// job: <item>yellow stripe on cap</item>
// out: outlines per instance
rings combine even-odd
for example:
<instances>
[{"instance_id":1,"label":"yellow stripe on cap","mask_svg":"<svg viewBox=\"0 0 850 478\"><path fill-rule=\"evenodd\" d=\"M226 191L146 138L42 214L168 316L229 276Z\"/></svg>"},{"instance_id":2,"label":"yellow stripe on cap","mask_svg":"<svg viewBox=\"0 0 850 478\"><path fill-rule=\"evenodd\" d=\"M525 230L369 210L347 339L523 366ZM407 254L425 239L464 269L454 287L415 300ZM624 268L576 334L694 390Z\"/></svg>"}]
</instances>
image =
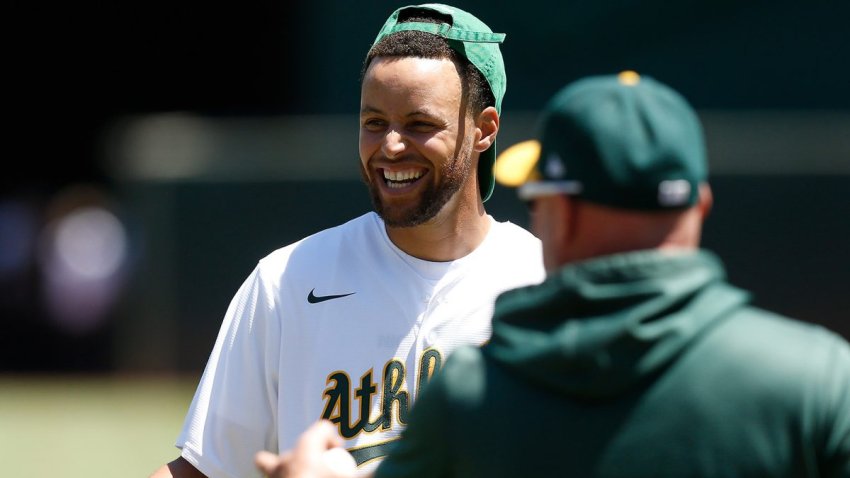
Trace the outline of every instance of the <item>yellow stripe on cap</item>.
<instances>
[{"instance_id":1,"label":"yellow stripe on cap","mask_svg":"<svg viewBox=\"0 0 850 478\"><path fill-rule=\"evenodd\" d=\"M537 140L528 140L523 142L516 144L504 150L497 158L494 167L494 172L496 180L502 185L512 187L517 187L531 180L537 179L538 174L535 168L540 156L541 146Z\"/></svg>"}]
</instances>

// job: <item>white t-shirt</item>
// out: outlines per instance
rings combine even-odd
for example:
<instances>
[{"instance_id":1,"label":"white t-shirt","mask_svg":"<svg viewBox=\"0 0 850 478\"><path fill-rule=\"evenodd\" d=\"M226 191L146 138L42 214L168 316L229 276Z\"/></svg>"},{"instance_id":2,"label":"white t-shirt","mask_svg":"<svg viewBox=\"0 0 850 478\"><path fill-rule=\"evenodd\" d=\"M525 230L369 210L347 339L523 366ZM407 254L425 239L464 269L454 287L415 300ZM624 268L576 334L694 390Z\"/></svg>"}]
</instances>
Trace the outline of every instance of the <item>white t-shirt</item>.
<instances>
[{"instance_id":1,"label":"white t-shirt","mask_svg":"<svg viewBox=\"0 0 850 478\"><path fill-rule=\"evenodd\" d=\"M347 223L318 233L276 251L261 260L233 298L176 444L182 451L182 456L210 478L261 476L253 464L253 455L260 450L280 451L292 448L301 432L321 417L332 419L363 471L373 469L386 452L384 445L397 438L406 423L408 411L420 387L456 347L465 344L482 344L489 339L495 297L504 291L544 280L541 245L533 235L512 223L495 221L483 243L466 257L450 262L427 262L408 255L391 243L379 216L372 211Z\"/></svg>"}]
</instances>

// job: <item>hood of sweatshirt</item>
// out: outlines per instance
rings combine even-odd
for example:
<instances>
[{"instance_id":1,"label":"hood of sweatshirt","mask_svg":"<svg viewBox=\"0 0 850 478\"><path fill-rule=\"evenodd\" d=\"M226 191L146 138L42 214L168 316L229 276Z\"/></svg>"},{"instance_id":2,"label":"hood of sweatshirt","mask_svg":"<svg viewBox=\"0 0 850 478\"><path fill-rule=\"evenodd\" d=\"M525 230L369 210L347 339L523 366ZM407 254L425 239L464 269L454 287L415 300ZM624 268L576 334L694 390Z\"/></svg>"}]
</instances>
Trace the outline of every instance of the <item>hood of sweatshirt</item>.
<instances>
[{"instance_id":1,"label":"hood of sweatshirt","mask_svg":"<svg viewBox=\"0 0 850 478\"><path fill-rule=\"evenodd\" d=\"M603 399L623 394L647 380L673 361L703 332L749 301L749 294L727 284L722 263L709 251L671 252L654 250L612 255L566 266L550 276L541 284L514 290L501 295L496 302L492 338L482 352L499 364L528 380L565 394L584 399Z\"/></svg>"}]
</instances>

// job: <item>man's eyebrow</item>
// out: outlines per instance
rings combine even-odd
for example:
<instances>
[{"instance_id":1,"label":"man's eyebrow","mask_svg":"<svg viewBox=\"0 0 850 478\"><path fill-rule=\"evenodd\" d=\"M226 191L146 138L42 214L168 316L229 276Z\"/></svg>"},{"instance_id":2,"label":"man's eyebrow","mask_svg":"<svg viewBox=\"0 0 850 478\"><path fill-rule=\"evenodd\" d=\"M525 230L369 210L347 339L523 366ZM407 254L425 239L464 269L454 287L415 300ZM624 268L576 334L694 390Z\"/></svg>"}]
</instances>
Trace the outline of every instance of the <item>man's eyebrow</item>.
<instances>
[{"instance_id":1,"label":"man's eyebrow","mask_svg":"<svg viewBox=\"0 0 850 478\"><path fill-rule=\"evenodd\" d=\"M409 118L419 116L425 116L435 118L437 118L439 115L426 109L419 109L406 114L405 117ZM369 106L365 106L360 109L360 115L369 114L383 114L383 111L377 108Z\"/></svg>"},{"instance_id":2,"label":"man's eyebrow","mask_svg":"<svg viewBox=\"0 0 850 478\"><path fill-rule=\"evenodd\" d=\"M421 116L426 116L434 118L438 117L438 115L426 109L419 109L421 110L416 110L407 114L406 116L408 117Z\"/></svg>"},{"instance_id":3,"label":"man's eyebrow","mask_svg":"<svg viewBox=\"0 0 850 478\"><path fill-rule=\"evenodd\" d=\"M379 114L383 113L380 109L369 106L365 106L361 108L360 113L361 114L377 113Z\"/></svg>"}]
</instances>

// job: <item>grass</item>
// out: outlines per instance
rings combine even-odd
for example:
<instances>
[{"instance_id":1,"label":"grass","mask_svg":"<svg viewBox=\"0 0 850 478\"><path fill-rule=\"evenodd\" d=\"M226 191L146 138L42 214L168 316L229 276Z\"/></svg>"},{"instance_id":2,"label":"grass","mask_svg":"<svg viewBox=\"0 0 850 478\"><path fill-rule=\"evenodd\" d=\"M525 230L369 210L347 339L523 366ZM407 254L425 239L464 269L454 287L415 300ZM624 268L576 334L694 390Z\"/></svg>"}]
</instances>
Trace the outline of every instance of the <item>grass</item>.
<instances>
[{"instance_id":1,"label":"grass","mask_svg":"<svg viewBox=\"0 0 850 478\"><path fill-rule=\"evenodd\" d=\"M173 377L139 378L105 377L25 377L0 375L0 461L3 467L3 476L22 478L37 478L55 476L78 478L146 477L158 467L176 457L179 452L173 445L182 425L183 418L191 400L198 377L177 378Z\"/></svg>"}]
</instances>

